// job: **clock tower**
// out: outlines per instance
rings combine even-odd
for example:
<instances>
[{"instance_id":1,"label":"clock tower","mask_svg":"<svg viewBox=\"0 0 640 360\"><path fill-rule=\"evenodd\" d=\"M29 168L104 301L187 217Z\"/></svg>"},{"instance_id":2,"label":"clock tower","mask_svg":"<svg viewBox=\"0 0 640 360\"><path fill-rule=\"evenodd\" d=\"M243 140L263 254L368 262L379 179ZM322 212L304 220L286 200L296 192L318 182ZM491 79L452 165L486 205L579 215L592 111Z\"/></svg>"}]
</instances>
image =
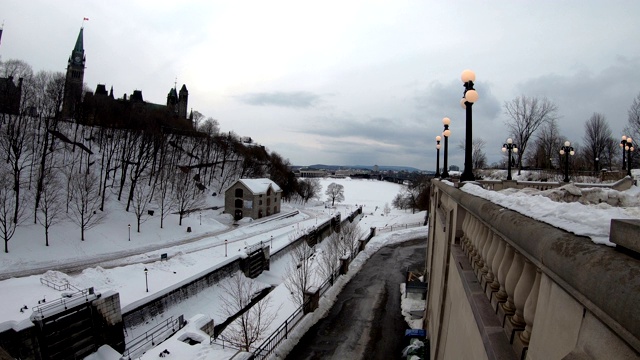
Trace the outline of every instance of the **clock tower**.
<instances>
[{"instance_id":1,"label":"clock tower","mask_svg":"<svg viewBox=\"0 0 640 360\"><path fill-rule=\"evenodd\" d=\"M82 97L84 72L86 59L85 57L83 45L83 27L81 27L74 49L72 51L68 61L65 83L62 113L63 118L77 118L77 113Z\"/></svg>"}]
</instances>

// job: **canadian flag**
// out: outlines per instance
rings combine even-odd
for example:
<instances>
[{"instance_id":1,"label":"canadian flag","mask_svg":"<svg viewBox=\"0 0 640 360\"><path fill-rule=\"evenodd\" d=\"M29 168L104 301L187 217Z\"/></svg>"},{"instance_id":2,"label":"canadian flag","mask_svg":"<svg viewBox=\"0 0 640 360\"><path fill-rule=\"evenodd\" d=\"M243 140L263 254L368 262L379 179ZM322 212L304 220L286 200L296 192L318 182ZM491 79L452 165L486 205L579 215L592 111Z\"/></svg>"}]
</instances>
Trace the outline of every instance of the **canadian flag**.
<instances>
[{"instance_id":1,"label":"canadian flag","mask_svg":"<svg viewBox=\"0 0 640 360\"><path fill-rule=\"evenodd\" d=\"M84 16L83 21L87 21L90 19L86 17L85 18Z\"/></svg>"}]
</instances>

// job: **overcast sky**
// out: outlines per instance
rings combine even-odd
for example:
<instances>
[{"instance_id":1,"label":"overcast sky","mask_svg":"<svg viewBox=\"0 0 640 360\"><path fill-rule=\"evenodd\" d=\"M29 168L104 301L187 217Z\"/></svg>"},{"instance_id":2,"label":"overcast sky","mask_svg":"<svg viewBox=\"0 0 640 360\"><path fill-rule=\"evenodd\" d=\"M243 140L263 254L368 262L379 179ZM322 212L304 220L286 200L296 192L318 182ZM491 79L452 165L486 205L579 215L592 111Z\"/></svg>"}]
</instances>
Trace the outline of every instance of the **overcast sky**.
<instances>
[{"instance_id":1,"label":"overcast sky","mask_svg":"<svg viewBox=\"0 0 640 360\"><path fill-rule=\"evenodd\" d=\"M1 0L0 11L4 27L0 49L1 60L22 59L35 70L64 71L84 18L84 43L86 58L85 82L92 90L100 83L113 88L116 98L140 89L146 101L163 104L177 77L178 88L185 84L189 91L189 107L219 121L222 130L250 137L298 166L319 163L345 165L405 165L435 171L435 137L442 132L442 117L452 118L449 163L463 167L464 153L457 146L465 135L465 114L459 103L463 90L460 75L466 68L474 70L480 99L474 106L473 138L484 138L489 162L499 161L507 134L503 104L519 95L547 97L558 105L561 133L573 142L582 143L585 122L595 111L605 115L616 138L622 134L631 102L640 92L640 1L348 1L198 1L132 0L91 1Z\"/></svg>"}]
</instances>

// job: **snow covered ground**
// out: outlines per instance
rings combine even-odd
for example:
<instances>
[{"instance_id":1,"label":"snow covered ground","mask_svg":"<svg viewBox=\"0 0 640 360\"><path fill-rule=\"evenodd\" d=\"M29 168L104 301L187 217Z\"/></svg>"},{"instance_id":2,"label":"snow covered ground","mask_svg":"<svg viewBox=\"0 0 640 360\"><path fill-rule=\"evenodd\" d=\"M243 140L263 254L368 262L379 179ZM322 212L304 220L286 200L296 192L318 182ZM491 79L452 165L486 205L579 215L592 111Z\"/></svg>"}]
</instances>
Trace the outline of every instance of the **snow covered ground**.
<instances>
[{"instance_id":1,"label":"snow covered ground","mask_svg":"<svg viewBox=\"0 0 640 360\"><path fill-rule=\"evenodd\" d=\"M274 251L288 244L291 233L309 228L329 219L336 210L346 215L362 204L364 215L360 223L361 229L424 221L425 213L412 214L408 211L394 209L385 217L382 210L401 189L401 185L371 180L339 179L322 179L323 191L332 181L344 185L345 201L332 208L326 208L324 202L302 205L284 204L281 215L299 210L297 214L276 220L244 221L236 228L229 217L218 210L207 210L184 219L182 227L177 226L177 216L171 215L165 220L165 229L159 229L159 219L151 217L143 225L140 233L135 231L135 216L123 210L117 201L109 203L111 209L108 221L88 231L85 242L80 241L79 229L67 222L56 226L51 237L51 246L45 248L41 227L34 225L21 226L10 244L10 254L1 253L0 274L22 271L36 271L41 268L62 266L75 262L98 262L100 266L92 266L82 271L68 274L52 270L29 276L9 278L0 282L3 299L0 309L0 331L27 321L33 307L43 298L49 301L60 297L61 293L41 284L40 277L59 283L67 282L79 288L93 287L99 292L118 291L123 309L162 293L169 287L240 255L245 246L273 240ZM593 204L555 202L559 197L527 190L516 192L488 192L475 185L465 185L462 189L543 221L562 220L551 224L577 233L586 232L597 242L607 244L610 218L639 218L640 192L636 186L624 192L603 191L619 199L622 206L611 206L605 202ZM293 346L299 336L328 310L340 289L370 255L386 244L413 239L427 234L424 227L384 233L374 238L352 263L349 274L341 278L324 297L318 310L304 320L285 346ZM148 352L142 359L157 358L165 348L174 355L169 358L228 359L236 352L210 345L207 340L191 346L179 339L184 335L192 338L205 336L191 326L158 348ZM220 299L213 288L168 311L158 321L181 314L192 323L212 318L218 323L224 319L215 310ZM279 286L268 296L283 304L275 324L279 325L295 308L283 286ZM282 267L275 266L256 280L269 285L276 285L281 278ZM91 360L113 359L108 349L101 349ZM223 198L208 198L209 206L220 206ZM132 337L145 329L128 329L127 337ZM145 288L145 267L148 271L149 293ZM169 261L159 261L160 253L168 253ZM132 224L130 241L127 225ZM228 241L226 258L224 239ZM28 311L19 312L26 304ZM192 233L185 232L190 225ZM114 253L119 259L112 260Z\"/></svg>"},{"instance_id":2,"label":"snow covered ground","mask_svg":"<svg viewBox=\"0 0 640 360\"><path fill-rule=\"evenodd\" d=\"M345 201L332 208L326 208L322 200L308 205L285 204L280 215L299 211L295 216L272 220L276 216L256 221L244 221L236 228L228 215L220 214L221 210L210 210L192 214L183 221L183 227L177 227L177 216L172 215L165 219L165 229L159 229L159 219L151 217L143 224L140 233L135 231L135 216L118 208L118 202L108 203L112 206L108 220L87 232L85 242L80 241L79 230L68 223L58 225L52 231L49 247L45 247L40 227L35 225L20 226L10 245L10 253L1 255L0 273L29 271L47 267L66 266L70 263L98 261L101 265L87 268L83 271L69 274L53 270L29 276L9 278L0 282L0 290L3 294L3 305L0 309L0 331L12 327L20 327L21 322L28 321L32 308L42 299L50 301L61 297L60 292L41 284L41 278L60 284L67 283L81 289L92 287L98 292L113 290L120 294L121 305L124 309L158 295L174 284L193 277L239 255L246 246L261 242L272 242L274 251L289 244L291 233L312 227L328 219L337 211L346 214L357 209L356 204L363 207L362 229L368 231L370 227L382 227L395 224L415 223L424 221L425 214L393 209L389 216L383 216L383 209L401 189L401 185L380 181L340 179L322 179L323 191L333 181L344 186ZM162 321L170 316L184 314L187 319L202 313L212 318L218 323L224 320L214 310L220 299L213 288L211 292L203 292L178 307L173 308L157 320ZM271 285L279 276L265 273L263 280ZM212 198L208 206L222 206L222 198ZM144 329L128 329L127 338L145 331ZM143 252L137 255L123 255L114 260L104 261L114 254L130 254ZM160 253L168 253L169 261L160 261ZM146 292L145 267L148 271L149 292ZM131 240L128 240L128 223L132 223ZM277 296L282 290L275 289L270 296ZM282 311L288 316L291 309L287 308ZM224 240L228 241L226 258ZM190 225L192 233L185 232ZM197 240L177 245L191 239ZM271 273L277 273L278 269L272 269ZM26 305L27 311L20 311Z\"/></svg>"}]
</instances>

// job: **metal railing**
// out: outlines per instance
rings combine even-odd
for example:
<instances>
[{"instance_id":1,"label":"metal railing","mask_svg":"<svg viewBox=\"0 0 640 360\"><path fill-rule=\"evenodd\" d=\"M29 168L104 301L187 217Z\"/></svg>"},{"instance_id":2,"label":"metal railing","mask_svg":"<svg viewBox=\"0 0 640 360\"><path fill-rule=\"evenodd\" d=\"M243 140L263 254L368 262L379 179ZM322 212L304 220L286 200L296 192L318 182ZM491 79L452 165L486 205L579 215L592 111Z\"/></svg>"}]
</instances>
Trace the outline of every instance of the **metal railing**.
<instances>
[{"instance_id":1,"label":"metal railing","mask_svg":"<svg viewBox=\"0 0 640 360\"><path fill-rule=\"evenodd\" d=\"M78 291L82 291L82 289L78 288L71 284L67 282L61 284L42 278L40 278L40 282L44 285L54 289L58 291L73 290Z\"/></svg>"},{"instance_id":2,"label":"metal railing","mask_svg":"<svg viewBox=\"0 0 640 360\"><path fill-rule=\"evenodd\" d=\"M32 308L33 312L32 319L40 320L44 319L47 315L51 315L61 311L66 310L70 307L74 307L93 300L97 297L94 293L93 287L87 289L81 290L75 293L64 296L59 299L54 300L47 303L43 303Z\"/></svg>"},{"instance_id":3,"label":"metal railing","mask_svg":"<svg viewBox=\"0 0 640 360\"><path fill-rule=\"evenodd\" d=\"M384 227L380 227L376 229L377 233L396 230L422 226L423 224L422 222L418 222L416 223L400 224L396 224Z\"/></svg>"},{"instance_id":4,"label":"metal railing","mask_svg":"<svg viewBox=\"0 0 640 360\"><path fill-rule=\"evenodd\" d=\"M177 318L171 317L153 327L130 341L126 344L126 348L120 360L130 360L143 354L148 350L170 337L183 327L184 323L184 318L182 314Z\"/></svg>"},{"instance_id":5,"label":"metal railing","mask_svg":"<svg viewBox=\"0 0 640 360\"><path fill-rule=\"evenodd\" d=\"M282 325L281 325L253 351L254 359L257 360L266 359L277 347L282 341L288 338L289 334L304 317L305 315L304 311L305 307L309 306L310 299L297 308L285 321ZM319 296L321 297L331 288L335 281L339 276L339 269L334 274L325 280L319 288Z\"/></svg>"}]
</instances>

